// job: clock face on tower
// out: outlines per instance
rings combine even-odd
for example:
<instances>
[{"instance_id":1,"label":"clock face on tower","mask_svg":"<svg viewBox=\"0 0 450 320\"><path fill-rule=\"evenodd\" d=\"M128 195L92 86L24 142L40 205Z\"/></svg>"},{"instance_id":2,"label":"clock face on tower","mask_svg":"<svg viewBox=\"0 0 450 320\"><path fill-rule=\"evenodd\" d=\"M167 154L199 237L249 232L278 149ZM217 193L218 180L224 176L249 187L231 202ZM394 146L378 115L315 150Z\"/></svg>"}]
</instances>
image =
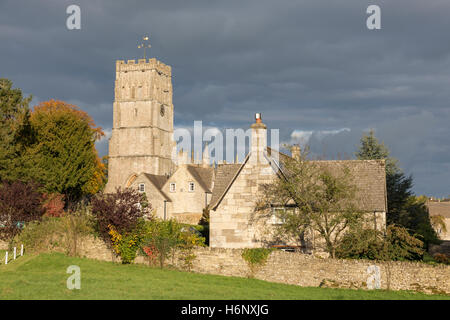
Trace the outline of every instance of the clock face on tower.
<instances>
[{"instance_id":1,"label":"clock face on tower","mask_svg":"<svg viewBox=\"0 0 450 320\"><path fill-rule=\"evenodd\" d=\"M161 105L160 110L160 115L163 117L165 113L164 105Z\"/></svg>"}]
</instances>

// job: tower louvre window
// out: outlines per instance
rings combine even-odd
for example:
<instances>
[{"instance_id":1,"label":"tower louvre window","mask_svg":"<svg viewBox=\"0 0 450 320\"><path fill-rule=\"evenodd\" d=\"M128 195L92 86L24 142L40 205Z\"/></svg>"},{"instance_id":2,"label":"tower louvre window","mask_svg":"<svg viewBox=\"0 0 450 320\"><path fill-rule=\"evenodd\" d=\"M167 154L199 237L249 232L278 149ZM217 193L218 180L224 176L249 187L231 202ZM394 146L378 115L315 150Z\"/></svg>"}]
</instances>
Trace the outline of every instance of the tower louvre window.
<instances>
[{"instance_id":1,"label":"tower louvre window","mask_svg":"<svg viewBox=\"0 0 450 320\"><path fill-rule=\"evenodd\" d=\"M142 193L145 192L145 185L144 183L140 183L138 187L138 191Z\"/></svg>"}]
</instances>

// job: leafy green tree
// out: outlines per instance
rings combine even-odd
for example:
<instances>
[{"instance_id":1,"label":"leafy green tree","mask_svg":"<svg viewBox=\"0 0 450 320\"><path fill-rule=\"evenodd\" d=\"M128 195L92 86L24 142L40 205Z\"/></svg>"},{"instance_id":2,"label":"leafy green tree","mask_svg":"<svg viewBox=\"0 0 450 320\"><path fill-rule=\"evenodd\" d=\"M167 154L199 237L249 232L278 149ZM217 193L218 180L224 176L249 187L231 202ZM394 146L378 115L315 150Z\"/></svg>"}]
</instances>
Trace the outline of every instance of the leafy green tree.
<instances>
[{"instance_id":1,"label":"leafy green tree","mask_svg":"<svg viewBox=\"0 0 450 320\"><path fill-rule=\"evenodd\" d=\"M64 194L68 201L79 200L82 196L98 192L104 184L104 167L95 148L95 143L103 134L101 128L96 127L89 115L78 108L62 101L51 100L37 105L31 114L30 121L33 134L33 142L27 150L27 162L32 164L29 170L29 176L43 184L47 192Z\"/></svg>"},{"instance_id":2,"label":"leafy green tree","mask_svg":"<svg viewBox=\"0 0 450 320\"><path fill-rule=\"evenodd\" d=\"M405 206L405 209L399 217L399 224L403 226L412 231L416 237L423 241L425 245L425 248L428 248L429 244L439 244L440 241L430 218L429 212L428 208L426 204L427 198L423 196L420 197L410 196Z\"/></svg>"},{"instance_id":3,"label":"leafy green tree","mask_svg":"<svg viewBox=\"0 0 450 320\"><path fill-rule=\"evenodd\" d=\"M256 211L260 213L258 216L267 218L272 216L271 206L289 206L290 210L283 210L278 213L276 218L283 222L275 230L275 236L283 240L287 237L296 242L302 244L305 240L305 234L311 231L318 234L319 238L325 243L327 252L334 258L336 249L342 240L345 230L355 224L363 223L365 215L356 205L356 188L352 181L352 176L348 167L343 163L339 169L334 172L319 163L307 160L307 152L303 152L301 156L296 158L286 158L283 162L283 174L281 178L263 186L263 196L257 203Z\"/></svg>"},{"instance_id":4,"label":"leafy green tree","mask_svg":"<svg viewBox=\"0 0 450 320\"><path fill-rule=\"evenodd\" d=\"M11 80L6 79L0 79L0 180L7 180L12 181L24 177L23 167L23 158L24 150L30 138L30 126L28 121L29 115L29 109L28 105L32 97L24 97L21 90L17 88L13 89Z\"/></svg>"}]
</instances>

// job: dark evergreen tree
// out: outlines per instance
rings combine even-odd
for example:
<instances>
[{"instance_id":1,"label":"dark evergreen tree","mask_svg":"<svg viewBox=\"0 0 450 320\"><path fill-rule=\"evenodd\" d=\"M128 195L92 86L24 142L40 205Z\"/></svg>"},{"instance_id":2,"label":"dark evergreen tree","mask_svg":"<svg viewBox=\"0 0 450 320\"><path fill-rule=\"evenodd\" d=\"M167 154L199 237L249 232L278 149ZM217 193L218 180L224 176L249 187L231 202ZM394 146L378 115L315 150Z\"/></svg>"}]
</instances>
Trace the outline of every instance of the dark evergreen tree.
<instances>
[{"instance_id":1,"label":"dark evergreen tree","mask_svg":"<svg viewBox=\"0 0 450 320\"><path fill-rule=\"evenodd\" d=\"M24 160L22 158L25 153L26 146L30 143L31 135L29 120L29 109L28 105L31 100L31 96L26 98L23 95L21 90L17 88L13 89L11 80L5 79L0 79L0 181L9 180L9 181L18 180L26 180Z\"/></svg>"},{"instance_id":2,"label":"dark evergreen tree","mask_svg":"<svg viewBox=\"0 0 450 320\"><path fill-rule=\"evenodd\" d=\"M355 154L357 158L361 160L380 159L386 159L386 165L387 204L388 205L387 220L387 225L398 225L407 228L411 234L418 236L426 245L437 242L437 236L431 225L427 208L424 201L414 196L412 190L413 184L413 180L412 176L406 176L403 171L399 168L397 160L391 157L388 148L375 137L373 129L368 134L364 134L360 141L360 146L358 150Z\"/></svg>"}]
</instances>

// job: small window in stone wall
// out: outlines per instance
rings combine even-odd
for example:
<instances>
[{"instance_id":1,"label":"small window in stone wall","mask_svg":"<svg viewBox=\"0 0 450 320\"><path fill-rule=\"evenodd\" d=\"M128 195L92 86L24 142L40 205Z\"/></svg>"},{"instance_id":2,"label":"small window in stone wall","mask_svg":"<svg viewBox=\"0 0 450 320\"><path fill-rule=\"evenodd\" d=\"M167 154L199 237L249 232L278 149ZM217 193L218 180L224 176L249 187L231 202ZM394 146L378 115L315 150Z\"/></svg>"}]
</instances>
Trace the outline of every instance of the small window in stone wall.
<instances>
[{"instance_id":1,"label":"small window in stone wall","mask_svg":"<svg viewBox=\"0 0 450 320\"><path fill-rule=\"evenodd\" d=\"M190 192L194 192L195 190L195 186L194 182L189 182L189 184L188 191Z\"/></svg>"},{"instance_id":2,"label":"small window in stone wall","mask_svg":"<svg viewBox=\"0 0 450 320\"><path fill-rule=\"evenodd\" d=\"M294 211L295 209L291 207L273 207L272 210L272 216L269 223L277 225L282 224L285 222L285 215L294 213Z\"/></svg>"},{"instance_id":3,"label":"small window in stone wall","mask_svg":"<svg viewBox=\"0 0 450 320\"><path fill-rule=\"evenodd\" d=\"M170 192L176 192L176 184L174 183L170 183Z\"/></svg>"},{"instance_id":4,"label":"small window in stone wall","mask_svg":"<svg viewBox=\"0 0 450 320\"><path fill-rule=\"evenodd\" d=\"M138 191L142 193L145 192L145 185L146 184L143 183L139 184L138 189Z\"/></svg>"}]
</instances>

